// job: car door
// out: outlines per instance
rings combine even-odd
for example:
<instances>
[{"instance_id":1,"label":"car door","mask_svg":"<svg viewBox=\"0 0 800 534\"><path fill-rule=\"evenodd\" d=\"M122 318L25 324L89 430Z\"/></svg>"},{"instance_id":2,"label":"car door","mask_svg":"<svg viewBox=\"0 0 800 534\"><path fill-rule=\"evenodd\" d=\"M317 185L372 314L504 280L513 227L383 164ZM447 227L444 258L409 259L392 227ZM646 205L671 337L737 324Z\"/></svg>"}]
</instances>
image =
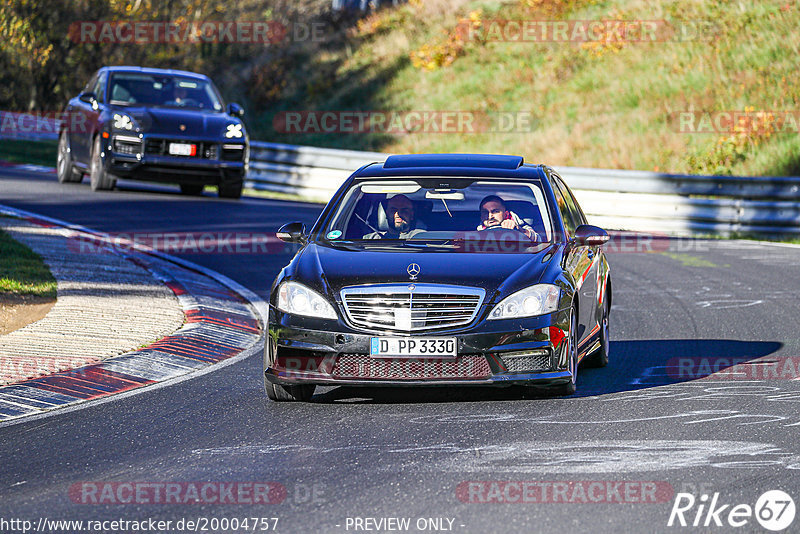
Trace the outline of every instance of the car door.
<instances>
[{"instance_id":1,"label":"car door","mask_svg":"<svg viewBox=\"0 0 800 534\"><path fill-rule=\"evenodd\" d=\"M594 312L590 304L592 299L587 299L585 295L592 292L592 288L596 283L591 282L592 278L591 272L593 261L591 247L579 246L571 242L567 247L564 267L571 275L576 285L578 296L578 335L579 345L588 337L594 318ZM555 197L565 226L566 238L569 242L574 237L576 228L583 223L578 210L573 209L574 203L567 188L556 175L552 173L551 180Z\"/></svg>"},{"instance_id":2,"label":"car door","mask_svg":"<svg viewBox=\"0 0 800 534\"><path fill-rule=\"evenodd\" d=\"M88 165L91 155L94 134L97 130L104 99L104 89L107 76L105 72L96 74L82 91L95 93L97 99L95 103L87 103L78 99L74 100L73 109L69 110L74 116L72 132L70 136L71 146L75 159L79 162Z\"/></svg>"},{"instance_id":3,"label":"car door","mask_svg":"<svg viewBox=\"0 0 800 534\"><path fill-rule=\"evenodd\" d=\"M585 327L584 338L592 335L597 324L597 283L600 247L596 246L579 246L582 261L580 269L583 282L579 289L580 298L579 309L581 318L580 322ZM568 209L576 226L587 224L587 220L570 189L561 179L557 179L565 198ZM583 336L579 339L583 342Z\"/></svg>"},{"instance_id":4,"label":"car door","mask_svg":"<svg viewBox=\"0 0 800 534\"><path fill-rule=\"evenodd\" d=\"M86 143L85 138L89 134L87 124L88 116L87 109L90 105L77 98L73 98L67 108L67 120L69 121L67 127L70 146L73 160L84 165L88 163L88 158L86 157L85 150ZM90 92L97 82L99 76L97 72L82 90L81 93Z\"/></svg>"}]
</instances>

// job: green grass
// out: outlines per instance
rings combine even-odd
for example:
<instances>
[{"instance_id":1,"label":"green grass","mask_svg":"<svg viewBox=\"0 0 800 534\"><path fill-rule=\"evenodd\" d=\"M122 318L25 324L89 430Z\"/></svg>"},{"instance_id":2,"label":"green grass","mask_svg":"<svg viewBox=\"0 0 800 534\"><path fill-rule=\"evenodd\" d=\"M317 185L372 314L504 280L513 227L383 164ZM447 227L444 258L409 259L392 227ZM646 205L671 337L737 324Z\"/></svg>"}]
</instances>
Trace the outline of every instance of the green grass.
<instances>
[{"instance_id":1,"label":"green grass","mask_svg":"<svg viewBox=\"0 0 800 534\"><path fill-rule=\"evenodd\" d=\"M0 160L8 161L16 163L23 163L40 165L44 166L55 167L57 155L57 141L49 141L4 140L0 144Z\"/></svg>"},{"instance_id":2,"label":"green grass","mask_svg":"<svg viewBox=\"0 0 800 534\"><path fill-rule=\"evenodd\" d=\"M494 3L463 0L427 0L380 11L371 19L379 30L342 32L325 50L299 50L285 77L290 81L278 100L247 118L253 138L280 142L399 153L452 151L512 153L554 165L653 170L678 173L710 173L748 175L800 175L800 133L765 134L748 134L724 143L732 135L681 133L673 114L683 111L800 111L800 85L796 83L796 59L800 50L800 8L780 2L694 0L657 3L646 0L509 0ZM713 24L705 39L624 44L619 50L595 49L568 42L531 43L511 42L468 43L453 63L428 71L412 65L411 53L444 41L460 19L483 7L483 19L552 20L669 20ZM540 120L536 129L512 133L456 134L284 134L273 129L274 114L289 110L398 110L531 111Z\"/></svg>"},{"instance_id":3,"label":"green grass","mask_svg":"<svg viewBox=\"0 0 800 534\"><path fill-rule=\"evenodd\" d=\"M56 281L49 269L40 256L24 245L14 240L5 232L0 229L0 295L5 294L29 295L52 299L56 299Z\"/></svg>"}]
</instances>

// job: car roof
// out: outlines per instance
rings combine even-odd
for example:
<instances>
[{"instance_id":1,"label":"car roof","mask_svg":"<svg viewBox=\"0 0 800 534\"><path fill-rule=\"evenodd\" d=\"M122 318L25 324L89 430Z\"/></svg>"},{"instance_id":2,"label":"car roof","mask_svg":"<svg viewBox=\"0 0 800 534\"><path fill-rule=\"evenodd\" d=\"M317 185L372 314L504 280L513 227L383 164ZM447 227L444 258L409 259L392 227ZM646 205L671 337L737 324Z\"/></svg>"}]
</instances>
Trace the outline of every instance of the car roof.
<instances>
[{"instance_id":1,"label":"car roof","mask_svg":"<svg viewBox=\"0 0 800 534\"><path fill-rule=\"evenodd\" d=\"M383 162L372 163L361 168L352 176L356 180L371 178L407 178L411 176L449 176L470 178L474 177L528 180L534 179L539 180L546 178L542 165L525 164L521 156L489 154L416 154L390 156Z\"/></svg>"},{"instance_id":2,"label":"car roof","mask_svg":"<svg viewBox=\"0 0 800 534\"><path fill-rule=\"evenodd\" d=\"M104 67L101 69L110 73L118 73L123 72L138 73L158 75L167 75L189 77L204 80L209 80L208 76L201 74L187 71L171 69L148 68L137 66L112 66L108 67Z\"/></svg>"}]
</instances>

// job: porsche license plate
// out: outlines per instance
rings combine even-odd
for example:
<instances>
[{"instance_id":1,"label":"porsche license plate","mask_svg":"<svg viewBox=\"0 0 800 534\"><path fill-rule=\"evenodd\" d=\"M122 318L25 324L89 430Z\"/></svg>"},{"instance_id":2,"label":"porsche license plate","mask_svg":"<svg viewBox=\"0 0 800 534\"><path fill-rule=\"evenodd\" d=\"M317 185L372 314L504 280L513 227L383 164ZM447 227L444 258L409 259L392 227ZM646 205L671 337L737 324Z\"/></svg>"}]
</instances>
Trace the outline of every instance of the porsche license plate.
<instances>
[{"instance_id":1,"label":"porsche license plate","mask_svg":"<svg viewBox=\"0 0 800 534\"><path fill-rule=\"evenodd\" d=\"M440 358L455 358L457 354L457 347L456 338L452 337L431 338L417 337L373 337L371 340L370 355L377 358L386 357Z\"/></svg>"},{"instance_id":2,"label":"porsche license plate","mask_svg":"<svg viewBox=\"0 0 800 534\"><path fill-rule=\"evenodd\" d=\"M197 151L197 147L195 144L183 143L169 143L169 155L190 156L195 156Z\"/></svg>"}]
</instances>

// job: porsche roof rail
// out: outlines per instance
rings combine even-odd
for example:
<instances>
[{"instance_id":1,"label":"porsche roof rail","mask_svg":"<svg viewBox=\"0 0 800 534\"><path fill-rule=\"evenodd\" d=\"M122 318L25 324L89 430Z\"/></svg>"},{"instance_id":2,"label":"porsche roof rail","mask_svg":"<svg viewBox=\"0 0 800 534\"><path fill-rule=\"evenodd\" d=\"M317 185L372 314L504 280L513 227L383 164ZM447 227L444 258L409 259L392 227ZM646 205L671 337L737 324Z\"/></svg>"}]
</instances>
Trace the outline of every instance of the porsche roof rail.
<instances>
[{"instance_id":1,"label":"porsche roof rail","mask_svg":"<svg viewBox=\"0 0 800 534\"><path fill-rule=\"evenodd\" d=\"M524 163L523 157L519 156L486 154L416 154L412 155L400 155L388 156L383 165L383 169L436 167L482 168L516 170Z\"/></svg>"}]
</instances>

